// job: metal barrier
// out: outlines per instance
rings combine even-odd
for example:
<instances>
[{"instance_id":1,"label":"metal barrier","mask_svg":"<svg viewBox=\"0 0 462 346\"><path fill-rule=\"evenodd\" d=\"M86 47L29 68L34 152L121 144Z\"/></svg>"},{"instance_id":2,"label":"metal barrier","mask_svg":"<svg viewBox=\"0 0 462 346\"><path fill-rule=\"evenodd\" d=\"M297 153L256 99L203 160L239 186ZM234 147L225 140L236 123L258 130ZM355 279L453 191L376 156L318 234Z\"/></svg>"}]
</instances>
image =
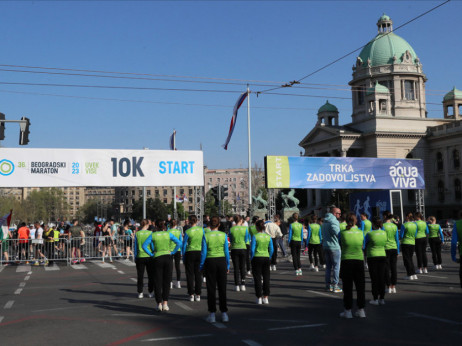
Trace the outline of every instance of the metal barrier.
<instances>
[{"instance_id":1,"label":"metal barrier","mask_svg":"<svg viewBox=\"0 0 462 346\"><path fill-rule=\"evenodd\" d=\"M69 264L74 264L78 262L84 262L87 260L102 260L110 262L117 258L122 259L134 260L133 253L133 238L125 235L115 236L116 237L104 236L96 237L92 236L72 238L62 237L51 242L43 239L7 239L0 242L0 266L14 264L47 265L56 262L61 262Z\"/></svg>"}]
</instances>

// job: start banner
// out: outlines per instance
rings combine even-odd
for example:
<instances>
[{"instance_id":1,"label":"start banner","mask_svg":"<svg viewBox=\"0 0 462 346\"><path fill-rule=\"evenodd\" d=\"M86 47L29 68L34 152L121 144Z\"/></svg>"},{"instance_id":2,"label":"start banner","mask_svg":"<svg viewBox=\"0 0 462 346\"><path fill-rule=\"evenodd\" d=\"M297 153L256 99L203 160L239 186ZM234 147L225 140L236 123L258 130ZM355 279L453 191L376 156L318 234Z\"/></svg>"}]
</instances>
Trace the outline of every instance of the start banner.
<instances>
[{"instance_id":1,"label":"start banner","mask_svg":"<svg viewBox=\"0 0 462 346\"><path fill-rule=\"evenodd\" d=\"M55 187L78 186L204 186L203 169L203 151L143 150L70 149L46 149L0 148L0 187Z\"/></svg>"},{"instance_id":2,"label":"start banner","mask_svg":"<svg viewBox=\"0 0 462 346\"><path fill-rule=\"evenodd\" d=\"M425 189L424 173L422 160L414 159L363 158L341 157L299 157L277 156L265 156L265 168L267 188L299 188L324 189Z\"/></svg>"}]
</instances>

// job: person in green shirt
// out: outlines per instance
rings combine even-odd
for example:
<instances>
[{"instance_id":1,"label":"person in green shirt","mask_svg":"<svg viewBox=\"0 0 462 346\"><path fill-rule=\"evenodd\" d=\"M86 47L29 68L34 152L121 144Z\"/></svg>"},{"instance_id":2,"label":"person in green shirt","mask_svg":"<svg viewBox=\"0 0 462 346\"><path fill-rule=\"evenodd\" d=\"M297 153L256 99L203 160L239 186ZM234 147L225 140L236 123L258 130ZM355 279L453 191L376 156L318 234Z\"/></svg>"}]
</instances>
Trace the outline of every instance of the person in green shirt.
<instances>
[{"instance_id":1,"label":"person in green shirt","mask_svg":"<svg viewBox=\"0 0 462 346\"><path fill-rule=\"evenodd\" d=\"M385 283L386 267L387 265L385 248L387 241L387 233L382 228L383 225L381 219L377 216L373 216L371 224L371 230L365 235L366 251L373 298L369 303L373 305L385 305Z\"/></svg>"},{"instance_id":2,"label":"person in green shirt","mask_svg":"<svg viewBox=\"0 0 462 346\"><path fill-rule=\"evenodd\" d=\"M343 296L344 310L339 316L343 318L352 318L353 316L351 311L353 303L353 284L355 285L357 296L357 310L354 315L361 318L367 317L364 310L365 304L365 284L364 261L363 249L364 247L364 233L356 226L357 220L355 215L352 213L347 216L347 225L346 229L340 233L341 257L340 274L343 284L344 298Z\"/></svg>"},{"instance_id":3,"label":"person in green shirt","mask_svg":"<svg viewBox=\"0 0 462 346\"><path fill-rule=\"evenodd\" d=\"M144 242L142 248L150 257L153 257L154 277L154 291L157 304L157 311L169 311L168 302L170 290L170 285L172 277L172 268L173 266L171 257L180 249L182 244L179 239L175 237L172 233L167 232L166 222L162 220L157 220L155 230ZM171 251L171 240L175 243L176 247Z\"/></svg>"},{"instance_id":4,"label":"person in green shirt","mask_svg":"<svg viewBox=\"0 0 462 346\"><path fill-rule=\"evenodd\" d=\"M414 221L413 213L408 213L406 217L406 222L402 224L401 229L400 235L401 243L401 248L403 256L403 262L406 269L407 276L404 278L407 280L416 280L417 278L413 261L413 256L415 249L415 240L418 230L417 225Z\"/></svg>"},{"instance_id":5,"label":"person in green shirt","mask_svg":"<svg viewBox=\"0 0 462 346\"><path fill-rule=\"evenodd\" d=\"M215 323L216 319L215 315L216 311L216 291L218 287L219 307L221 312L222 322L229 322L226 292L227 276L229 272L229 257L228 240L226 234L218 230L221 221L215 216L211 218L209 225L212 231L204 235L202 242L202 249L201 254L200 269L205 269L206 277L208 309L209 313L207 321L211 323Z\"/></svg>"},{"instance_id":6,"label":"person in green shirt","mask_svg":"<svg viewBox=\"0 0 462 346\"><path fill-rule=\"evenodd\" d=\"M174 263L176 274L177 282L176 284L176 288L181 288L181 251L177 251L172 257L172 260ZM171 222L169 232L171 233L182 242L183 238L181 229L178 228L178 224L177 220L173 219ZM171 241L170 246L171 250L173 251L176 246L175 242ZM171 282L171 288L173 288L173 282ZM172 271L173 269L173 264L172 266ZM173 278L173 274L172 272L172 276Z\"/></svg>"},{"instance_id":7,"label":"person in green shirt","mask_svg":"<svg viewBox=\"0 0 462 346\"><path fill-rule=\"evenodd\" d=\"M420 212L416 212L414 215L415 222L417 226L417 232L415 242L415 250L417 261L417 266L418 268L417 273L420 274L429 273L427 268L428 262L426 253L427 243L427 235L429 234L429 230L427 224L424 220L423 216Z\"/></svg>"},{"instance_id":8,"label":"person in green shirt","mask_svg":"<svg viewBox=\"0 0 462 346\"><path fill-rule=\"evenodd\" d=\"M246 268L245 269L246 261L246 251L247 253L246 244L248 240L250 243L250 236L247 227L243 225L243 218L239 215L235 215L234 218L235 226L231 227L229 234L231 245L231 257L233 264L234 271L234 275L235 291L244 291L246 290L245 286Z\"/></svg>"},{"instance_id":9,"label":"person in green shirt","mask_svg":"<svg viewBox=\"0 0 462 346\"><path fill-rule=\"evenodd\" d=\"M303 241L303 225L298 222L299 214L295 212L292 216L293 221L289 227L289 233L288 242L291 249L292 258L296 276L301 276L302 274L300 255L301 255L301 245Z\"/></svg>"},{"instance_id":10,"label":"person in green shirt","mask_svg":"<svg viewBox=\"0 0 462 346\"><path fill-rule=\"evenodd\" d=\"M322 249L322 239L321 226L317 223L318 219L316 215L312 215L310 219L310 223L308 225L308 233L307 237L308 249L308 253L310 264L311 269L317 272L319 271L318 263L324 266L324 261ZM313 263L313 256L314 258L314 266Z\"/></svg>"},{"instance_id":11,"label":"person in green shirt","mask_svg":"<svg viewBox=\"0 0 462 346\"><path fill-rule=\"evenodd\" d=\"M428 218L429 222L428 226L429 232L429 243L432 254L432 258L435 269L442 269L441 248L444 243L444 236L440 225L436 223L436 219L433 215Z\"/></svg>"},{"instance_id":12,"label":"person in green shirt","mask_svg":"<svg viewBox=\"0 0 462 346\"><path fill-rule=\"evenodd\" d=\"M270 259L274 250L272 240L270 236L264 232L265 230L265 225L263 220L258 220L256 223L257 234L252 235L251 246L251 255L253 278L254 276L255 293L257 297L257 304L269 304L268 297L270 293ZM263 281L263 288L262 285L262 279Z\"/></svg>"},{"instance_id":13,"label":"person in green shirt","mask_svg":"<svg viewBox=\"0 0 462 346\"><path fill-rule=\"evenodd\" d=\"M149 254L143 250L143 246L144 242L151 236L152 232L149 230L150 224L147 219L143 219L140 224L140 229L135 233L134 246L134 255L137 273L137 286L138 298L143 298L144 276L145 271L147 272L148 280L148 286L149 298L153 298L154 286L154 271L153 260ZM103 236L106 236L106 242L109 238L109 230L107 230L107 224L103 228ZM104 244L104 250L105 252L107 246ZM104 260L104 253L103 254L103 262Z\"/></svg>"},{"instance_id":14,"label":"person in green shirt","mask_svg":"<svg viewBox=\"0 0 462 346\"><path fill-rule=\"evenodd\" d=\"M382 228L386 232L387 236L387 241L385 247L385 251L387 260L387 264L385 280L386 286L388 286L388 293L396 293L397 273L397 259L399 252L399 234L397 226L393 222L393 215L390 213L384 215L384 221Z\"/></svg>"}]
</instances>

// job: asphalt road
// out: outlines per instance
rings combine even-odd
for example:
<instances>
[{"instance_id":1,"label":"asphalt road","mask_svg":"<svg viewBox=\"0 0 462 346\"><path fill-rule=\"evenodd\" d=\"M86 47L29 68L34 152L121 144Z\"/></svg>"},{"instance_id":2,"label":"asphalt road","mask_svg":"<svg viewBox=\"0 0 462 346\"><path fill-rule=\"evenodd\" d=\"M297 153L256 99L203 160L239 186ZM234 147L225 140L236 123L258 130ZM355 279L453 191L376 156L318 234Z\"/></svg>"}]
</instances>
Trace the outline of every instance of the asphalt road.
<instances>
[{"instance_id":1,"label":"asphalt road","mask_svg":"<svg viewBox=\"0 0 462 346\"><path fill-rule=\"evenodd\" d=\"M310 272L305 269L302 277L295 277L291 263L284 261L279 264L277 272L271 272L271 292L269 305L256 305L252 279L247 280L247 292L233 292L232 272L228 277L228 298L230 322L212 325L206 322L207 308L205 283L201 302L191 302L187 299L184 276L181 289L172 289L169 302L170 312L155 313L155 299L138 299L136 292L136 272L133 264L117 261L113 264L90 262L77 266L32 267L27 265L0 267L0 345L115 345L130 344L137 345L149 343L160 345L340 345L348 344L361 345L460 345L462 338L462 290L459 283L457 264L450 262L449 253L444 253L442 270L420 275L418 281L403 281L404 271L401 256L399 260L398 293L386 296L386 306L366 306L367 319L340 320L339 314L343 309L342 294L324 292L324 272ZM367 300L371 300L370 283L367 277ZM302 264L307 267L306 257L302 257Z\"/></svg>"}]
</instances>

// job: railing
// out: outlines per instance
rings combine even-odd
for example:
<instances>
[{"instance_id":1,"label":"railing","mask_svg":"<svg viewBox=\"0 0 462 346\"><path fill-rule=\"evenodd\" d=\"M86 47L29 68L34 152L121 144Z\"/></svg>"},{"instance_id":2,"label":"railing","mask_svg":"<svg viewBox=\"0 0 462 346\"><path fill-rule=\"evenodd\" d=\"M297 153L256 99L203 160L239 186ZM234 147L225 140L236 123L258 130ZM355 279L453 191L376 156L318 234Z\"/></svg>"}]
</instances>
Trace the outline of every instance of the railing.
<instances>
[{"instance_id":1,"label":"railing","mask_svg":"<svg viewBox=\"0 0 462 346\"><path fill-rule=\"evenodd\" d=\"M0 266L14 264L48 265L54 262L60 262L70 264L74 264L78 262L84 262L87 260L102 260L111 262L114 259L123 259L133 261L133 238L125 235L115 236L116 237L104 236L100 236L96 237L92 236L71 238L61 238L50 241L42 239L7 239L0 242Z\"/></svg>"}]
</instances>

